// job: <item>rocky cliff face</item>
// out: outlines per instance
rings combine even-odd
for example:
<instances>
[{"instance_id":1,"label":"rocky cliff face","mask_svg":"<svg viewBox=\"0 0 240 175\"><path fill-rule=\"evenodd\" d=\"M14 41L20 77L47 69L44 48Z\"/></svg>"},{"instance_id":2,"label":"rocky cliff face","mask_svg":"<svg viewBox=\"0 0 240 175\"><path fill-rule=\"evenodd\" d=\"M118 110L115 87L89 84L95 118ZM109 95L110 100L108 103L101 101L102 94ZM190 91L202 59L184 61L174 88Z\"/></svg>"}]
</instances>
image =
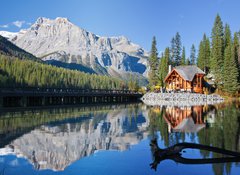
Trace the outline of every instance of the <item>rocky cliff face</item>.
<instances>
[{"instance_id":1,"label":"rocky cliff face","mask_svg":"<svg viewBox=\"0 0 240 175\"><path fill-rule=\"evenodd\" d=\"M44 60L55 60L67 63L75 63L83 65L93 69L95 72L105 74L120 74L126 72L135 72L144 75L147 73L147 60L146 58L148 55L142 47L133 43L123 36L117 37L101 37L78 27L65 18L57 18L53 20L45 18L39 18L28 30L22 30L18 33L13 34L7 33L7 37L18 46ZM0 33L4 36L4 32Z\"/></svg>"},{"instance_id":2,"label":"rocky cliff face","mask_svg":"<svg viewBox=\"0 0 240 175\"><path fill-rule=\"evenodd\" d=\"M32 131L15 140L8 146L6 150L13 149L8 153L12 152L18 156L27 158L32 163L36 169L51 169L57 171L63 170L73 162L80 159L80 158L88 156L99 150L120 150L122 151L128 149L132 145L139 143L140 141L148 136L148 123L149 123L146 112L138 112L135 116L129 115L129 109L122 109L120 110L115 110L106 114L98 114L92 117L81 116L84 120L81 122L64 123L56 126L50 125L44 125L39 128Z\"/></svg>"}]
</instances>

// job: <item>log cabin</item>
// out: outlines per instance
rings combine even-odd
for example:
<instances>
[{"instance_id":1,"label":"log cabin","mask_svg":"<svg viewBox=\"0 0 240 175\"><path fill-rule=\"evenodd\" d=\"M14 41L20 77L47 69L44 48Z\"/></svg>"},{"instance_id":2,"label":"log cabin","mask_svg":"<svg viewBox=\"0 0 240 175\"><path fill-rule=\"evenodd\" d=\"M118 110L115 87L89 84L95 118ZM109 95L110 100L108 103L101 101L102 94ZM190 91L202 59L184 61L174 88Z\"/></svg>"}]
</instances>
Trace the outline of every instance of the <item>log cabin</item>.
<instances>
[{"instance_id":1,"label":"log cabin","mask_svg":"<svg viewBox=\"0 0 240 175\"><path fill-rule=\"evenodd\" d=\"M205 74L201 69L194 65L191 65L187 66L178 66L172 69L172 71L170 68L169 72L164 81L165 81L166 85L166 90L169 91L181 91L199 93L203 93L203 78Z\"/></svg>"}]
</instances>

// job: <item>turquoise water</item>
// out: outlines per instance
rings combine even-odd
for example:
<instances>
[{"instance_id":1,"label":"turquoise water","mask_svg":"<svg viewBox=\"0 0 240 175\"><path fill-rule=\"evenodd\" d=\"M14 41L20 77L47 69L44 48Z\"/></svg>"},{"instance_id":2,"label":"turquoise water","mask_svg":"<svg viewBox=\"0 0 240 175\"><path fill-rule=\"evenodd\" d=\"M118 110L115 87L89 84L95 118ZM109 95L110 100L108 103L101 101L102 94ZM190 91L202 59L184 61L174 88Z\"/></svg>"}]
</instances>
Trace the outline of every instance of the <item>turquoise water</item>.
<instances>
[{"instance_id":1,"label":"turquoise water","mask_svg":"<svg viewBox=\"0 0 240 175\"><path fill-rule=\"evenodd\" d=\"M48 109L29 110L17 112L2 112L0 115L0 143L1 147L0 152L0 175L16 175L21 174L28 175L32 174L45 175L57 174L62 175L83 175L104 174L102 175L123 174L166 174L170 175L181 174L227 174L236 175L240 173L240 163L233 162L227 163L199 164L190 164L179 163L170 159L164 160L159 163L156 170L152 169L150 164L155 160L150 145L152 139L157 138L159 148L166 148L182 142L200 143L239 152L240 148L239 133L240 121L238 104L227 104L211 106L185 107L150 107L140 104L128 104L130 105L79 107ZM208 158L219 158L223 157L222 155L196 149L187 149L182 153L182 157L199 159Z\"/></svg>"}]
</instances>

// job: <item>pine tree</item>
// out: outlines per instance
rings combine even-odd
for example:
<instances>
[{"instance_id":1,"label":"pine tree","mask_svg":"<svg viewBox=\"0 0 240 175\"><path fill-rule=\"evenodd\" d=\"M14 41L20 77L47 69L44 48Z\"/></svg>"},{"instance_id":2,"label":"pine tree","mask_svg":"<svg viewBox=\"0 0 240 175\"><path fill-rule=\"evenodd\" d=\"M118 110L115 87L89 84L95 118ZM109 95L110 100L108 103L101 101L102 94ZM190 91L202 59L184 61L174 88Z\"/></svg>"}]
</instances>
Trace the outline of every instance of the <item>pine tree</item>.
<instances>
[{"instance_id":1,"label":"pine tree","mask_svg":"<svg viewBox=\"0 0 240 175\"><path fill-rule=\"evenodd\" d=\"M223 90L228 93L233 95L234 94L236 93L239 87L238 78L238 72L235 51L236 53L234 42L232 42L232 40L230 28L227 24L225 28L224 41L225 48L224 53L224 65L223 84Z\"/></svg>"},{"instance_id":2,"label":"pine tree","mask_svg":"<svg viewBox=\"0 0 240 175\"><path fill-rule=\"evenodd\" d=\"M150 68L149 80L150 86L153 86L157 84L158 80L157 74L158 62L158 54L156 45L157 45L156 41L156 37L154 35L152 42L151 52L149 60Z\"/></svg>"},{"instance_id":3,"label":"pine tree","mask_svg":"<svg viewBox=\"0 0 240 175\"><path fill-rule=\"evenodd\" d=\"M182 54L181 61L181 65L185 65L186 63L186 58L185 51L185 47L183 46Z\"/></svg>"},{"instance_id":4,"label":"pine tree","mask_svg":"<svg viewBox=\"0 0 240 175\"><path fill-rule=\"evenodd\" d=\"M186 65L190 65L190 59L188 57L186 60Z\"/></svg>"},{"instance_id":5,"label":"pine tree","mask_svg":"<svg viewBox=\"0 0 240 175\"><path fill-rule=\"evenodd\" d=\"M170 52L171 50L170 57L170 64L174 66L175 64L175 54L176 46L175 41L175 37L173 37L171 41L171 47Z\"/></svg>"},{"instance_id":6,"label":"pine tree","mask_svg":"<svg viewBox=\"0 0 240 175\"><path fill-rule=\"evenodd\" d=\"M233 56L235 60L237 66L238 72L238 81L240 81L240 60L239 60L240 58L238 53L240 52L239 45L239 38L237 33L235 31L234 35L233 44Z\"/></svg>"},{"instance_id":7,"label":"pine tree","mask_svg":"<svg viewBox=\"0 0 240 175\"><path fill-rule=\"evenodd\" d=\"M207 70L211 67L209 66L210 62L210 42L208 38L207 39L206 34L204 34L203 38L199 45L198 58L197 63L198 67L205 71L207 74Z\"/></svg>"},{"instance_id":8,"label":"pine tree","mask_svg":"<svg viewBox=\"0 0 240 175\"><path fill-rule=\"evenodd\" d=\"M204 61L205 57L204 59L205 54L204 45L203 41L200 41L198 53L197 64L198 67L203 70L205 66L204 63Z\"/></svg>"},{"instance_id":9,"label":"pine tree","mask_svg":"<svg viewBox=\"0 0 240 175\"><path fill-rule=\"evenodd\" d=\"M162 57L160 61L158 73L159 71L159 74L160 86L164 86L164 80L168 73L168 68L170 60L170 49L167 47L165 50L164 55L163 53Z\"/></svg>"},{"instance_id":10,"label":"pine tree","mask_svg":"<svg viewBox=\"0 0 240 175\"><path fill-rule=\"evenodd\" d=\"M224 73L223 80L224 78L223 90L228 93L232 95L234 95L239 89L238 76L238 72L235 58L233 52L234 52L234 48L232 44L231 43L225 48L224 61Z\"/></svg>"},{"instance_id":11,"label":"pine tree","mask_svg":"<svg viewBox=\"0 0 240 175\"><path fill-rule=\"evenodd\" d=\"M223 60L224 48L224 40L223 25L221 19L219 15L217 15L215 19L214 25L212 31L211 38L212 36L212 41L211 60L211 70L213 73L215 77L215 81L217 85L221 85L222 84L223 70L223 66L224 58Z\"/></svg>"},{"instance_id":12,"label":"pine tree","mask_svg":"<svg viewBox=\"0 0 240 175\"><path fill-rule=\"evenodd\" d=\"M130 79L128 83L129 90L136 91L138 91L139 87L139 86L138 82L137 77L134 77L133 79L132 75L130 75Z\"/></svg>"},{"instance_id":13,"label":"pine tree","mask_svg":"<svg viewBox=\"0 0 240 175\"><path fill-rule=\"evenodd\" d=\"M180 65L181 61L181 51L182 47L181 38L180 34L177 32L175 38L175 45L176 47L175 52L174 56L175 54L175 62L176 66Z\"/></svg>"},{"instance_id":14,"label":"pine tree","mask_svg":"<svg viewBox=\"0 0 240 175\"><path fill-rule=\"evenodd\" d=\"M162 72L164 61L164 55L163 52L160 58L158 69L158 78L159 80L158 85L163 86L164 82L164 80L162 76Z\"/></svg>"},{"instance_id":15,"label":"pine tree","mask_svg":"<svg viewBox=\"0 0 240 175\"><path fill-rule=\"evenodd\" d=\"M195 64L196 56L196 50L194 44L192 44L190 54L190 64L193 65Z\"/></svg>"},{"instance_id":16,"label":"pine tree","mask_svg":"<svg viewBox=\"0 0 240 175\"><path fill-rule=\"evenodd\" d=\"M230 45L232 41L231 42L232 38L231 40L231 34L230 27L227 23L225 26L224 37L224 48L225 48Z\"/></svg>"},{"instance_id":17,"label":"pine tree","mask_svg":"<svg viewBox=\"0 0 240 175\"><path fill-rule=\"evenodd\" d=\"M171 51L170 64L174 66L177 66L181 64L181 54L182 48L181 37L179 33L177 32L175 36L175 37L172 38L171 43Z\"/></svg>"},{"instance_id":18,"label":"pine tree","mask_svg":"<svg viewBox=\"0 0 240 175\"><path fill-rule=\"evenodd\" d=\"M204 48L205 52L204 61L204 69L206 73L207 73L210 68L211 51L210 42L208 37L206 37L206 34L203 41L204 41Z\"/></svg>"}]
</instances>

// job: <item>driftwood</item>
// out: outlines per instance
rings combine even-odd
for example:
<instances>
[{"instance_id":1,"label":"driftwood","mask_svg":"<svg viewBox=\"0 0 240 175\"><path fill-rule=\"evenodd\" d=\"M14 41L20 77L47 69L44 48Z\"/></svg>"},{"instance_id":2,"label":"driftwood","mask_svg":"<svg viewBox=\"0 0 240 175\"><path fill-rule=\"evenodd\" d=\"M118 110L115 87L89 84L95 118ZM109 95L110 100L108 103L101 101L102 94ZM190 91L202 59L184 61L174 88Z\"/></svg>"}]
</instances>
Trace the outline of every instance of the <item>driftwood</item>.
<instances>
[{"instance_id":1,"label":"driftwood","mask_svg":"<svg viewBox=\"0 0 240 175\"><path fill-rule=\"evenodd\" d=\"M150 144L152 153L154 158L153 163L150 164L151 168L155 170L156 171L158 164L162 161L168 159L170 159L176 162L184 164L208 164L217 163L236 162L240 162L240 153L215 147L200 144L190 143L186 143L186 142L173 145L173 146L163 149L159 148L156 139L153 139ZM218 153L223 154L223 157L219 158L206 158L198 159L184 158L181 153L183 149L187 149L188 148L198 149L201 150L205 150Z\"/></svg>"}]
</instances>

